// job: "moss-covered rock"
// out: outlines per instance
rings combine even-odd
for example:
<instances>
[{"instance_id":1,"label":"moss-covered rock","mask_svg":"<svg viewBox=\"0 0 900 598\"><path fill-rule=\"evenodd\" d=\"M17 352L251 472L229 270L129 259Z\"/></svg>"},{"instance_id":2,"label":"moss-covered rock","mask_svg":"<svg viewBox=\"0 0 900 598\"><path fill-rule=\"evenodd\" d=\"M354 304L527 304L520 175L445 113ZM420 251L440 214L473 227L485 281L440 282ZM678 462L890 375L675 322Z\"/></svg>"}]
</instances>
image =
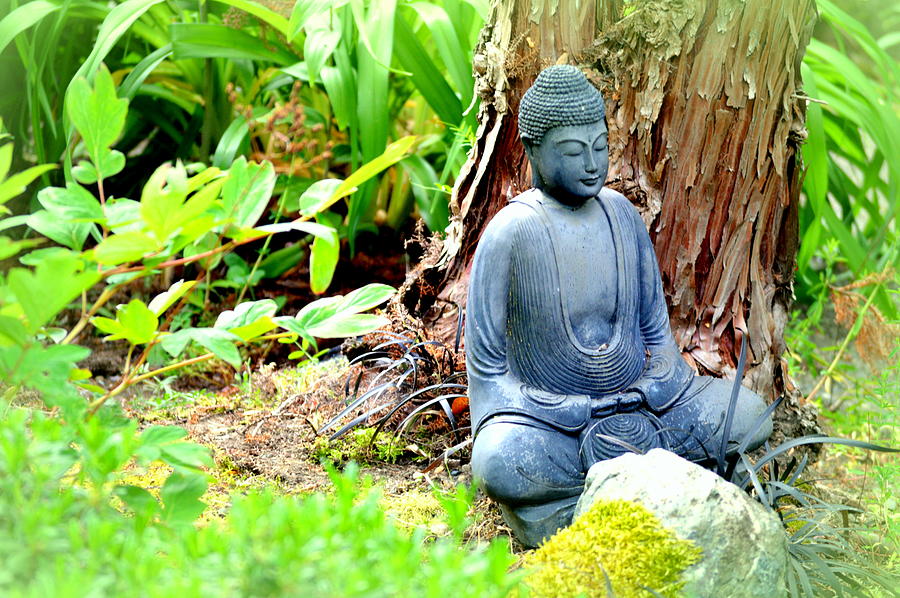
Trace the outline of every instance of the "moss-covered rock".
<instances>
[{"instance_id":1,"label":"moss-covered rock","mask_svg":"<svg viewBox=\"0 0 900 598\"><path fill-rule=\"evenodd\" d=\"M526 580L538 598L569 598L581 595L588 597L606 597L608 582L617 598L641 598L654 596L645 587L665 597L676 597L684 584L681 578L683 570L701 559L702 551L689 541L680 539L670 530L662 526L658 518L641 505L623 500L600 500L574 521L570 527L559 532L525 559L525 566L534 569Z\"/></svg>"}]
</instances>

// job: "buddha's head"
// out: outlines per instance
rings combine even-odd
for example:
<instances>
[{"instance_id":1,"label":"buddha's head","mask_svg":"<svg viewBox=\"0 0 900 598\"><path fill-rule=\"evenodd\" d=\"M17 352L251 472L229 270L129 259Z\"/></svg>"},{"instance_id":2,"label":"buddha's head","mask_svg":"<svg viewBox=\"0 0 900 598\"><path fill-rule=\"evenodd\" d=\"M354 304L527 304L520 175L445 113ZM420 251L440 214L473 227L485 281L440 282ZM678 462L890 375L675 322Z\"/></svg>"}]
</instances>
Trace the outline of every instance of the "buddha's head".
<instances>
[{"instance_id":1,"label":"buddha's head","mask_svg":"<svg viewBox=\"0 0 900 598\"><path fill-rule=\"evenodd\" d=\"M581 71L574 66L558 65L543 70L521 99L518 121L520 135L532 168L534 186L566 205L579 206L599 193L605 182L608 169L608 151L604 101L599 91L593 87Z\"/></svg>"}]
</instances>

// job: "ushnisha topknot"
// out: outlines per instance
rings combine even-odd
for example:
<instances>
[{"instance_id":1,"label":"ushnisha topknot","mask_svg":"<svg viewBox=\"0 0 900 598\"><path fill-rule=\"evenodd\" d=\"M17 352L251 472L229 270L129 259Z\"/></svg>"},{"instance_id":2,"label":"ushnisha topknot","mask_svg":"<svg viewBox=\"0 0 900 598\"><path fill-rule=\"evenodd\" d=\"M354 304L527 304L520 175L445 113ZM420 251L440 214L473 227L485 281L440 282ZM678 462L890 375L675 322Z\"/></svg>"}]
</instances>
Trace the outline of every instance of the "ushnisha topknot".
<instances>
[{"instance_id":1,"label":"ushnisha topknot","mask_svg":"<svg viewBox=\"0 0 900 598\"><path fill-rule=\"evenodd\" d=\"M534 143L540 143L545 133L554 127L561 126L590 124L605 120L605 105L601 94L587 79L580 69L571 65L554 65L543 70L523 96L519 106L518 124L520 135Z\"/></svg>"}]
</instances>

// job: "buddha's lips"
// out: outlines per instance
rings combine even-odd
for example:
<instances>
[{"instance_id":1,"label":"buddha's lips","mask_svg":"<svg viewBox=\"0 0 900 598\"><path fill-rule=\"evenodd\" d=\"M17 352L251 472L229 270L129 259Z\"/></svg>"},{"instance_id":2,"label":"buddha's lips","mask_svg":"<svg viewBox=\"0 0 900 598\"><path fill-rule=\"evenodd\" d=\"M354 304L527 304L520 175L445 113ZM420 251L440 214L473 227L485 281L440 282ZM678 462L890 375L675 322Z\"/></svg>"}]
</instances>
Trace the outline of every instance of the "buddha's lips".
<instances>
[{"instance_id":1,"label":"buddha's lips","mask_svg":"<svg viewBox=\"0 0 900 598\"><path fill-rule=\"evenodd\" d=\"M596 184L599 180L599 176L591 178L584 178L580 179L581 182L586 185L591 185Z\"/></svg>"}]
</instances>

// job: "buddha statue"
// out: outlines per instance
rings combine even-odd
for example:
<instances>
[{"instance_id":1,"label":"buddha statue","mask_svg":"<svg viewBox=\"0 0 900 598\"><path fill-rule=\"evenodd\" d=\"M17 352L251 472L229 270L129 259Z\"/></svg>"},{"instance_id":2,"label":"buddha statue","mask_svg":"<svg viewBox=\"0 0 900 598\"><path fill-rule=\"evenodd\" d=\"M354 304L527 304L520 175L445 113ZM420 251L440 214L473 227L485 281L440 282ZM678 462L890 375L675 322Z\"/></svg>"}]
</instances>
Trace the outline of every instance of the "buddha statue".
<instances>
[{"instance_id":1,"label":"buddha statue","mask_svg":"<svg viewBox=\"0 0 900 598\"><path fill-rule=\"evenodd\" d=\"M533 188L517 196L494 217L484 231L474 257L467 303L466 342L469 395L474 438L472 472L488 495L500 504L504 517L522 543L533 547L569 523L590 465L634 449L665 448L695 462L705 462L720 451L733 382L697 375L684 361L672 335L655 252L639 213L623 195L604 186L609 165L604 100L579 69L572 66L553 66L543 71L521 99L518 121L521 138L533 172ZM728 440L731 448L748 433L767 406L762 398L742 386L739 393ZM749 449L762 445L771 433L771 419L754 434Z\"/></svg>"}]
</instances>

